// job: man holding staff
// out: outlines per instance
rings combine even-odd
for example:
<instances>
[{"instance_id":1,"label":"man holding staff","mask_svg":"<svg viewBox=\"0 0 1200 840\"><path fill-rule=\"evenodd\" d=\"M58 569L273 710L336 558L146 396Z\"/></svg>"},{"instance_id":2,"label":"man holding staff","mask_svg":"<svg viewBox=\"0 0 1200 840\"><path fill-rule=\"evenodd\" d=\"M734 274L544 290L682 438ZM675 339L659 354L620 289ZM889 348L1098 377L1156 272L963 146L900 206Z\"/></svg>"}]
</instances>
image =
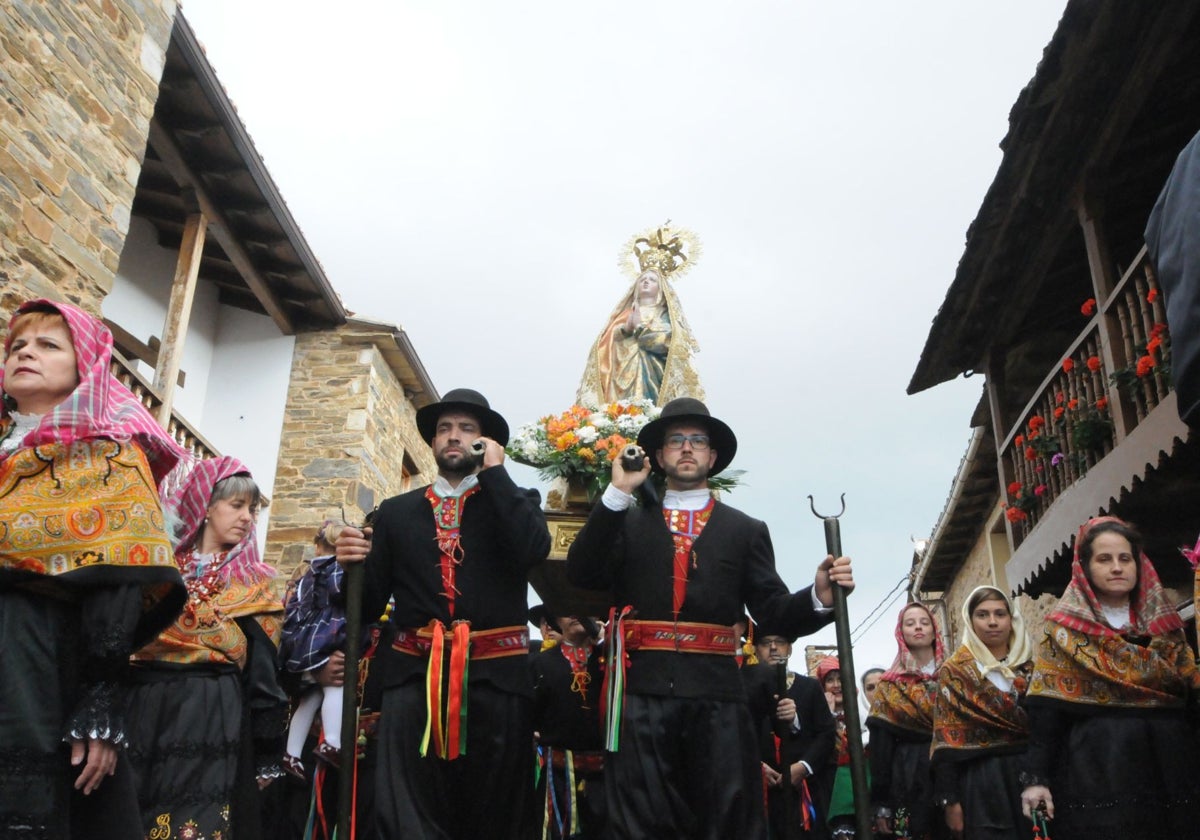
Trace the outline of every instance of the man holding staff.
<instances>
[{"instance_id":1,"label":"man holding staff","mask_svg":"<svg viewBox=\"0 0 1200 840\"><path fill-rule=\"evenodd\" d=\"M631 470L614 460L612 482L568 552L568 578L579 587L612 590L616 605L610 635L607 710L609 725L605 788L612 837L623 838L666 837L706 840L765 837L762 785L755 732L736 664L733 625L748 605L753 616L794 637L811 633L832 621L833 585L854 588L850 559L828 556L819 564L814 584L792 594L777 574L767 525L713 499L707 481L730 465L737 447L734 433L698 400L682 397L667 404L658 419L644 426L637 443L647 454L640 470ZM661 506L634 506L633 494L653 470L665 474L667 491Z\"/></svg>"},{"instance_id":2,"label":"man holding staff","mask_svg":"<svg viewBox=\"0 0 1200 840\"><path fill-rule=\"evenodd\" d=\"M381 614L390 594L394 599L395 638L389 651L381 715L376 805L380 836L391 838L527 838L533 802L532 685L528 662L527 573L550 553L550 539L537 491L518 488L503 467L509 426L480 393L458 388L417 413L418 430L433 450L439 473L434 484L388 499L379 507L372 536L347 527L337 542L337 558L342 563L365 562L363 609L368 617Z\"/></svg>"}]
</instances>

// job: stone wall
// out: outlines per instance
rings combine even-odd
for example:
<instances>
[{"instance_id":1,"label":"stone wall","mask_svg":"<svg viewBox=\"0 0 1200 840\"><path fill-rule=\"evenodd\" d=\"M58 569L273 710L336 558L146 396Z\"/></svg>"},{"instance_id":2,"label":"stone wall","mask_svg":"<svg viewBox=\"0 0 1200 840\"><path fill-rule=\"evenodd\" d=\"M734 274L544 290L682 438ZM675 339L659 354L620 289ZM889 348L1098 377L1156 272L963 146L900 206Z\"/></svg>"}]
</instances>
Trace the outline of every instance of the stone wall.
<instances>
[{"instance_id":1,"label":"stone wall","mask_svg":"<svg viewBox=\"0 0 1200 840\"><path fill-rule=\"evenodd\" d=\"M112 284L130 219L130 210L146 147L149 127L176 9L175 0L96 0L86 3L57 0L8 0L0 5L0 314L7 315L24 299L39 296L70 300L95 313Z\"/></svg>"},{"instance_id":2,"label":"stone wall","mask_svg":"<svg viewBox=\"0 0 1200 840\"><path fill-rule=\"evenodd\" d=\"M355 524L384 499L407 489L403 466L406 453L416 470L410 480L414 487L431 481L436 472L431 451L416 431L415 410L379 347L391 338L389 333L346 325L337 330L300 334L296 339L283 431L273 491L267 545L267 559L287 576L313 555L312 539L324 518L339 519L344 509L347 520Z\"/></svg>"}]
</instances>

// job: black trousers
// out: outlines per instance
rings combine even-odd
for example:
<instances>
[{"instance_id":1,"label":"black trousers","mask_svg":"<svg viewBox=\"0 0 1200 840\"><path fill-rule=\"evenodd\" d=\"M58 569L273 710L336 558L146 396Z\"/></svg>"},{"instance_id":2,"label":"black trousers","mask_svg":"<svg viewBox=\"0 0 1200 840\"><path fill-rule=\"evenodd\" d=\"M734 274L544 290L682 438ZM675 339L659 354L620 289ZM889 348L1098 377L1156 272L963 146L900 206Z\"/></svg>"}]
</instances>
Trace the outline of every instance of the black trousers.
<instances>
[{"instance_id":1,"label":"black trousers","mask_svg":"<svg viewBox=\"0 0 1200 840\"><path fill-rule=\"evenodd\" d=\"M766 840L763 810L764 794L755 732L745 703L702 699L680 699L628 694L625 699L619 751L607 754L604 776L608 817L607 837L616 839L672 838L676 840Z\"/></svg>"},{"instance_id":2,"label":"black trousers","mask_svg":"<svg viewBox=\"0 0 1200 840\"><path fill-rule=\"evenodd\" d=\"M376 786L376 811L379 840L477 840L483 838L526 840L531 837L534 803L532 699L501 691L483 682L468 686L467 753L451 761L418 754L427 716L424 682L415 682L384 690L380 722L380 752Z\"/></svg>"}]
</instances>

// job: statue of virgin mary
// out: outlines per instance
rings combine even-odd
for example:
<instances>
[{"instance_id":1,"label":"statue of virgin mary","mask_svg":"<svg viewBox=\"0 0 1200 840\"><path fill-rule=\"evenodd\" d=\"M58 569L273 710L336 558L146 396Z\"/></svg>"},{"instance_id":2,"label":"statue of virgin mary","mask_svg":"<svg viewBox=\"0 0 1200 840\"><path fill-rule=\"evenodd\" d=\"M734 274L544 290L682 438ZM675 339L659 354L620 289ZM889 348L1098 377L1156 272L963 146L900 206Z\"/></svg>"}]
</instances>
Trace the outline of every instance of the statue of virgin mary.
<instances>
[{"instance_id":1,"label":"statue of virgin mary","mask_svg":"<svg viewBox=\"0 0 1200 840\"><path fill-rule=\"evenodd\" d=\"M621 253L620 265L635 278L611 314L590 352L576 399L581 405L601 405L622 400L648 400L661 405L679 396L705 398L691 356L700 349L687 324L672 282L694 265L700 250L698 240L689 231L662 226L633 237Z\"/></svg>"}]
</instances>

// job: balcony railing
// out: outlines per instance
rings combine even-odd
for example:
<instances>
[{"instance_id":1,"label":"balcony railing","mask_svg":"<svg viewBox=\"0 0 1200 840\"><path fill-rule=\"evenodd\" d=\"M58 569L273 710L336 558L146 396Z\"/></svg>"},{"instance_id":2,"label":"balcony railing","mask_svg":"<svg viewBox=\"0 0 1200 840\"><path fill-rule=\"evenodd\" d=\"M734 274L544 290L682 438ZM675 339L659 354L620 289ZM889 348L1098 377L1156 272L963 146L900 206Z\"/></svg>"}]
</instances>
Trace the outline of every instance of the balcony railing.
<instances>
[{"instance_id":1,"label":"balcony railing","mask_svg":"<svg viewBox=\"0 0 1200 840\"><path fill-rule=\"evenodd\" d=\"M1000 460L1015 548L1033 529L1056 499L1108 454L1172 392L1167 372L1169 346L1164 303L1159 297L1154 275L1143 248L1129 269L1024 408L1001 447Z\"/></svg>"},{"instance_id":2,"label":"balcony railing","mask_svg":"<svg viewBox=\"0 0 1200 840\"><path fill-rule=\"evenodd\" d=\"M157 416L162 401L151 386L121 355L113 352L112 373L120 381L139 399L152 415ZM172 412L170 422L167 427L168 434L185 450L198 459L210 458L219 455L215 447L176 413Z\"/></svg>"}]
</instances>

